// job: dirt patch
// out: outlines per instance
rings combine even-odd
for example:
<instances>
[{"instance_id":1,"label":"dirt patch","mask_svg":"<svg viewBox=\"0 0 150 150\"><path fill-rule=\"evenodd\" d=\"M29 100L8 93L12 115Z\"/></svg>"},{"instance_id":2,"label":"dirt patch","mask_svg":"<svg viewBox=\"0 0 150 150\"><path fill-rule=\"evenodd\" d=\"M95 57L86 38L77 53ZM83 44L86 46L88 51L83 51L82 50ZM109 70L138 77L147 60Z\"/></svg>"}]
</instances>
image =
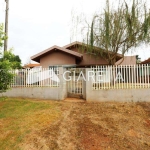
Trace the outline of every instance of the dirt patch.
<instances>
[{"instance_id":1,"label":"dirt patch","mask_svg":"<svg viewBox=\"0 0 150 150\"><path fill-rule=\"evenodd\" d=\"M87 117L82 120L81 121L79 125L79 130L78 134L79 132L80 142L80 148L82 149L95 150L99 150L103 148L104 147L108 148L107 147L111 141L109 137L107 135L107 131L103 130L103 127L100 125L96 123L96 124L91 121L88 117Z\"/></svg>"},{"instance_id":2,"label":"dirt patch","mask_svg":"<svg viewBox=\"0 0 150 150\"><path fill-rule=\"evenodd\" d=\"M150 118L150 103L144 102L140 102L136 103L140 106L142 106L142 107L148 115Z\"/></svg>"},{"instance_id":3,"label":"dirt patch","mask_svg":"<svg viewBox=\"0 0 150 150\"><path fill-rule=\"evenodd\" d=\"M124 150L130 149L135 150L150 150L150 112L149 114L150 103L118 103L114 102L98 103L85 103L81 102L81 103L60 102L62 106L61 107L61 115L58 120L48 126L38 130L34 131L29 135L26 138L24 145L21 146L21 149L42 150L88 150L115 150L119 149Z\"/></svg>"}]
</instances>

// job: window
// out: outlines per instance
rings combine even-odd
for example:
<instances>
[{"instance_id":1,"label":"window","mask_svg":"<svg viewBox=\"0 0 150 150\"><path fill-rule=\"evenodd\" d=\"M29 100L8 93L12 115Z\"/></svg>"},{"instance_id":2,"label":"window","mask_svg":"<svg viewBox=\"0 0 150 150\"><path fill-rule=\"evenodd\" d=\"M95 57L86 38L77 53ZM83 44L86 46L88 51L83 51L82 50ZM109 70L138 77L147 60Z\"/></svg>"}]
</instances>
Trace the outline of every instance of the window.
<instances>
[{"instance_id":1,"label":"window","mask_svg":"<svg viewBox=\"0 0 150 150\"><path fill-rule=\"evenodd\" d=\"M54 72L57 76L59 74L59 70L58 66L49 66L49 69L54 71Z\"/></svg>"}]
</instances>

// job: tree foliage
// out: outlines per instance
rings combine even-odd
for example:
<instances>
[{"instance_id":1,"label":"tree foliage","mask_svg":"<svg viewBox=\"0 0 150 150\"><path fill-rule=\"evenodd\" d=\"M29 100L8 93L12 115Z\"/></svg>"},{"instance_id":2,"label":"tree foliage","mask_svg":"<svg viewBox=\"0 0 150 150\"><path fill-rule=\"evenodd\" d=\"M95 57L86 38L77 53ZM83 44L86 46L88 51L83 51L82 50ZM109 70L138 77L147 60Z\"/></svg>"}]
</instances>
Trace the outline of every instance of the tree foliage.
<instances>
[{"instance_id":1,"label":"tree foliage","mask_svg":"<svg viewBox=\"0 0 150 150\"><path fill-rule=\"evenodd\" d=\"M2 62L9 61L10 64L9 65L11 69L21 69L21 60L19 56L18 55L14 55L12 52L12 50L7 50L9 51L5 51L2 58L0 58L1 63Z\"/></svg>"},{"instance_id":2,"label":"tree foliage","mask_svg":"<svg viewBox=\"0 0 150 150\"><path fill-rule=\"evenodd\" d=\"M3 30L3 26L4 28L3 24L0 24L0 49L3 47L4 41L7 37L5 36L5 32Z\"/></svg>"},{"instance_id":3,"label":"tree foliage","mask_svg":"<svg viewBox=\"0 0 150 150\"><path fill-rule=\"evenodd\" d=\"M97 51L94 51L95 53L99 53L107 60L109 64L114 65L116 61L117 55L117 53L121 53L123 58L125 53L126 53L132 48L138 47L140 44L145 43L149 43L150 41L150 12L147 7L146 3L147 2L143 3L142 2L137 0L133 0L132 5L128 4L126 1L122 2L120 2L116 10L114 7L110 8L110 5L108 0L107 0L106 3L106 8L105 8L103 13L94 15L91 25L89 27L88 25L88 30L86 35L84 41L87 41L87 44L91 46L89 47L93 50L93 46L95 46L101 48ZM84 29L87 29L87 28L84 27Z\"/></svg>"},{"instance_id":4,"label":"tree foliage","mask_svg":"<svg viewBox=\"0 0 150 150\"><path fill-rule=\"evenodd\" d=\"M12 82L13 76L14 76L11 72L12 69L20 69L21 67L21 58L20 60L19 56L13 54L12 51L13 50L8 50L10 51L5 51L4 53L0 52L0 92L7 91L5 90L9 89L9 87ZM6 38L5 33L3 31L3 26L4 25L0 24L0 50L2 49L4 42L4 41Z\"/></svg>"},{"instance_id":5,"label":"tree foliage","mask_svg":"<svg viewBox=\"0 0 150 150\"><path fill-rule=\"evenodd\" d=\"M8 90L11 83L12 83L13 75L10 71L11 71L10 62L8 60L4 60L6 61L0 62L0 92L3 92L7 90L7 88Z\"/></svg>"}]
</instances>

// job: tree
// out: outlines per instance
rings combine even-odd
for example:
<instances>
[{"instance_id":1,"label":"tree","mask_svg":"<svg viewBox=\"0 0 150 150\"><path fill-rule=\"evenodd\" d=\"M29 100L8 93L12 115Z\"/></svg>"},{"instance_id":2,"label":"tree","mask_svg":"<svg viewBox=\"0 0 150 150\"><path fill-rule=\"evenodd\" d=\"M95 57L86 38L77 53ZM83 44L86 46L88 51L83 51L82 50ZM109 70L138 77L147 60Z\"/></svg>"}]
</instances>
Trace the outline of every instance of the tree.
<instances>
[{"instance_id":1,"label":"tree","mask_svg":"<svg viewBox=\"0 0 150 150\"><path fill-rule=\"evenodd\" d=\"M11 68L12 69L21 69L22 68L21 65L21 60L19 56L18 55L14 55L12 52L12 48L11 50L5 51L2 58L0 58L1 63L2 62L6 60L7 60L11 63L9 64Z\"/></svg>"},{"instance_id":2,"label":"tree","mask_svg":"<svg viewBox=\"0 0 150 150\"><path fill-rule=\"evenodd\" d=\"M8 60L4 60L6 61L0 62L0 92L3 92L7 90L8 88L9 90L10 83L11 85L13 78L13 74L9 71L11 70L10 63Z\"/></svg>"},{"instance_id":3,"label":"tree","mask_svg":"<svg viewBox=\"0 0 150 150\"><path fill-rule=\"evenodd\" d=\"M141 1L135 0L133 0L133 1L132 5L129 5L126 1L122 2L120 2L117 8L117 9L110 8L110 5L108 0L106 2L106 8L105 8L103 13L94 15L91 25L88 25L88 27L84 27L84 30L89 29L88 30L84 39L84 41L87 41L87 45L90 45L90 51L101 55L107 60L110 65L114 65L116 61L118 53L122 53L122 58L130 49L134 47L135 48L139 46L140 44L145 43L150 43L150 12L146 6L147 6L145 1L145 3L141 3ZM94 50L94 46L98 47L99 49L98 50Z\"/></svg>"},{"instance_id":4,"label":"tree","mask_svg":"<svg viewBox=\"0 0 150 150\"><path fill-rule=\"evenodd\" d=\"M10 50L5 52L3 53L4 54L0 53L0 92L3 92L7 90L12 82L14 76L11 72L12 69L17 69L21 68L21 61L19 57L19 56L14 55L12 52L12 50ZM4 40L6 39L5 33L3 31L3 26L4 25L0 24L0 50L1 50L4 44Z\"/></svg>"}]
</instances>

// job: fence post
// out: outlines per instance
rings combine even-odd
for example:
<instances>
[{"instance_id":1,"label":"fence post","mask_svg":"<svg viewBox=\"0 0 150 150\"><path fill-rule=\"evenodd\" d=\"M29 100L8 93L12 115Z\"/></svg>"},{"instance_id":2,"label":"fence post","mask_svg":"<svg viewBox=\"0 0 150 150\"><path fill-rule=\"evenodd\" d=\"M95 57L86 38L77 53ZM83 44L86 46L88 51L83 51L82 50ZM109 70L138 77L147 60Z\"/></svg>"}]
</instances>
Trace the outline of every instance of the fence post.
<instances>
[{"instance_id":1,"label":"fence post","mask_svg":"<svg viewBox=\"0 0 150 150\"><path fill-rule=\"evenodd\" d=\"M63 77L63 75L66 70L66 67L65 69L62 65L62 67L59 67L59 81L60 79L59 86L59 100L64 100L67 96L67 86L66 81Z\"/></svg>"},{"instance_id":2,"label":"fence post","mask_svg":"<svg viewBox=\"0 0 150 150\"><path fill-rule=\"evenodd\" d=\"M92 82L93 82L91 78L89 76L89 72L93 70L91 68L87 68L85 69L86 77L86 88L85 86L86 92L85 91L86 95L86 100L90 100L91 95L89 94L93 93L90 91L93 91L93 87Z\"/></svg>"}]
</instances>

